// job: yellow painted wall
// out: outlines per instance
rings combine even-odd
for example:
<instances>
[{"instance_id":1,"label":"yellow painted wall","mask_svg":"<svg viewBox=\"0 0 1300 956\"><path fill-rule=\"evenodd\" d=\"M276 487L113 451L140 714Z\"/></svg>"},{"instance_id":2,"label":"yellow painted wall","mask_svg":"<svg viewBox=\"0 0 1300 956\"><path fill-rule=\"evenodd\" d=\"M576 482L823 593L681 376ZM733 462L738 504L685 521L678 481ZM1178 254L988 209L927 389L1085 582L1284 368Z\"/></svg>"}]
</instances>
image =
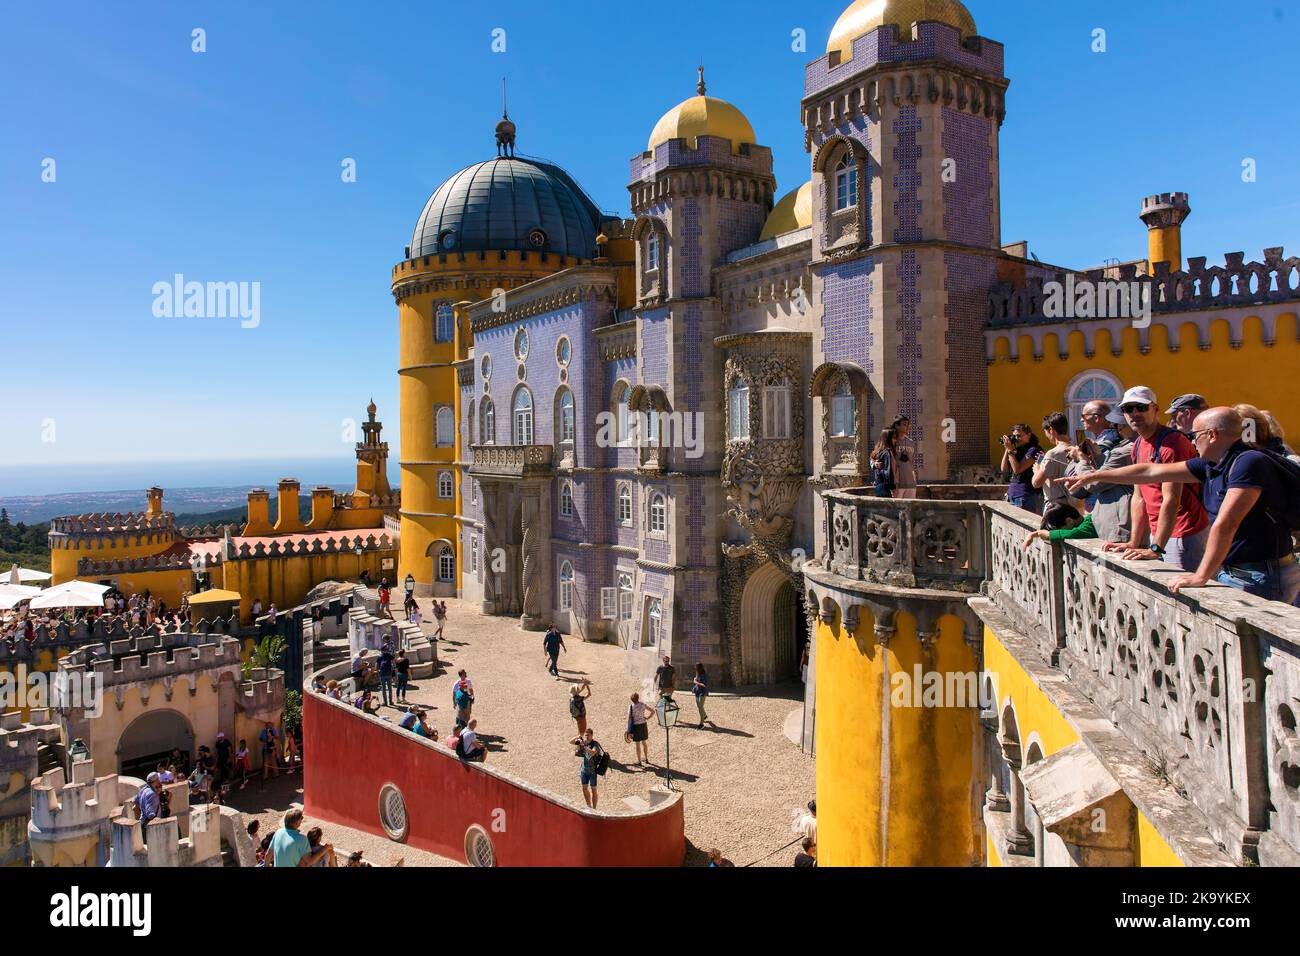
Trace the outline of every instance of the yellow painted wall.
<instances>
[{"instance_id":1,"label":"yellow painted wall","mask_svg":"<svg viewBox=\"0 0 1300 956\"><path fill-rule=\"evenodd\" d=\"M1290 435L1288 441L1300 441L1300 392L1293 380L1300 362L1294 312L1277 317L1274 346L1264 345L1261 320L1249 316L1243 326L1241 348L1232 349L1228 320L1215 318L1210 327L1210 349L1201 350L1191 321L1182 326L1178 352L1169 352L1169 332L1156 321L1150 329L1150 350L1145 356L1140 352L1138 330L1129 327L1122 330L1120 357L1112 356L1113 343L1109 331L1096 332L1093 357L1085 356L1083 332L1053 333L1044 336L1042 361L1035 361L1032 339L1027 333L1019 336L1019 360L1012 361L1007 341L998 339L989 365L990 461L996 464L1002 454L996 439L1014 423L1026 422L1041 436L1040 419L1051 411L1064 410L1066 389L1075 376L1090 369L1110 372L1125 388L1140 384L1153 388L1163 408L1177 395L1198 391L1213 405L1247 402L1273 412ZM1068 358L1059 358L1064 344Z\"/></svg>"},{"instance_id":2,"label":"yellow painted wall","mask_svg":"<svg viewBox=\"0 0 1300 956\"><path fill-rule=\"evenodd\" d=\"M1142 867L1181 867L1186 866L1159 834L1147 818L1140 813L1137 816L1137 821L1135 865Z\"/></svg>"},{"instance_id":3,"label":"yellow painted wall","mask_svg":"<svg viewBox=\"0 0 1300 956\"><path fill-rule=\"evenodd\" d=\"M817 627L817 777L819 866L963 866L975 864L983 855L975 818L979 786L977 765L981 731L974 699L967 708L893 706L891 675L900 671L912 674L914 664L922 663L923 671L975 673L978 667L973 650L963 639L960 620L944 618L927 663L916 635L915 621L906 614L897 615L897 632L886 648L876 641L872 616L864 610L854 635L822 623ZM889 743L887 766L882 769L882 739Z\"/></svg>"},{"instance_id":4,"label":"yellow painted wall","mask_svg":"<svg viewBox=\"0 0 1300 956\"><path fill-rule=\"evenodd\" d=\"M157 555L171 547L174 539L171 532L153 531L138 535L119 535L63 540L67 547L51 548L51 583L56 585L75 579L77 575L77 564L82 558L97 561L130 559ZM154 541L145 540L150 534Z\"/></svg>"},{"instance_id":5,"label":"yellow painted wall","mask_svg":"<svg viewBox=\"0 0 1300 956\"><path fill-rule=\"evenodd\" d=\"M106 692L101 715L89 721L90 737L86 742L91 751L95 777L119 773L117 749L122 733L139 717L147 711L174 710L185 716L194 732L194 748L204 744L212 748L219 726L219 694L208 675L201 673L180 676L172 685L172 697L168 701L161 681L151 687L147 703L142 700L140 688L128 686L124 691L120 709L114 691Z\"/></svg>"},{"instance_id":6,"label":"yellow painted wall","mask_svg":"<svg viewBox=\"0 0 1300 956\"><path fill-rule=\"evenodd\" d=\"M577 264L578 259L551 257L544 263L539 255L511 252L480 255L475 253L425 257L400 263L392 270L393 287L417 279L427 284L420 292L402 297L398 304L399 342L399 377L402 515L401 541L397 580L411 573L422 586L434 582L434 557L427 554L432 543L445 538L455 548L458 575L464 564L456 515L462 513L460 477L455 461L470 459L469 450L460 448L460 424L465 416L454 362L467 358L473 337L466 320L458 313L454 341L446 343L435 342L435 315L440 304L480 300L491 296L495 288L508 290ZM448 404L453 408L456 436L451 447L437 448L435 442L435 407ZM437 496L437 473L451 469L454 483L453 499L442 499Z\"/></svg>"}]
</instances>

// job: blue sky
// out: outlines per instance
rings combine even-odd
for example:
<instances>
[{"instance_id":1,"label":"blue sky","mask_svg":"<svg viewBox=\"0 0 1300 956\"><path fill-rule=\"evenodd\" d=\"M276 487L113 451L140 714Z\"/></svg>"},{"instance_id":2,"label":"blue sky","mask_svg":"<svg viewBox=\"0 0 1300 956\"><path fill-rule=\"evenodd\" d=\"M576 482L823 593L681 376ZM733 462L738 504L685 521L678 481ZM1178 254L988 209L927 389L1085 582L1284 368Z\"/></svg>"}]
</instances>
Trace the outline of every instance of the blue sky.
<instances>
[{"instance_id":1,"label":"blue sky","mask_svg":"<svg viewBox=\"0 0 1300 956\"><path fill-rule=\"evenodd\" d=\"M507 75L520 152L563 164L604 208L627 213L627 166L662 112L694 92L696 64L706 65L709 92L740 105L774 156L782 192L809 178L798 113L804 64L822 51L842 2L706 3L665 0L654 6L554 1L549 3L186 3L182 4L10 3L0 11L0 354L7 408L0 418L0 463L351 455L340 425L375 396L394 445L397 437L396 313L387 282L426 198L451 172L493 154L492 128L500 112L500 77ZM1300 249L1300 123L1287 105L1300 38L1300 3L1286 1L969 0L981 34L1005 43L1011 88L1001 140L1004 243L1025 239L1044 261L1080 266L1145 254L1140 197L1173 188L1190 192L1194 211L1184 231L1184 253L1217 260L1227 250L1258 258L1266 245ZM177 273L199 280L261 282L261 324L245 330L236 319L155 318L151 287ZM1106 29L1107 53L1091 52L1093 29ZM357 183L341 182L343 159L356 159ZM1244 158L1257 160L1258 182L1242 183ZM790 49L796 28L807 30L807 54ZM206 53L190 50L195 27L206 29ZM493 29L505 28L506 53L491 51ZM57 181L40 181L46 157L56 160Z\"/></svg>"}]
</instances>

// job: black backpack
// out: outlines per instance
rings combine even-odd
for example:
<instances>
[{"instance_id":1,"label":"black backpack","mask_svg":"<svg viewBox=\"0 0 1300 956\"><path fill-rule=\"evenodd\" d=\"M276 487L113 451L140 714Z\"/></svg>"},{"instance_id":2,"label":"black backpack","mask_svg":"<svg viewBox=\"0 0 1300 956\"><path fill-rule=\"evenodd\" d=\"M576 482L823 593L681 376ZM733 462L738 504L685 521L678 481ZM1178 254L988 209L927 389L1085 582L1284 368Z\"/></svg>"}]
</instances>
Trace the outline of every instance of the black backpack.
<instances>
[{"instance_id":1,"label":"black backpack","mask_svg":"<svg viewBox=\"0 0 1300 956\"><path fill-rule=\"evenodd\" d=\"M1281 521L1292 533L1300 532L1300 466L1287 457L1270 450L1261 448L1258 449L1272 465L1284 491L1282 508L1278 511L1265 507L1271 518Z\"/></svg>"},{"instance_id":2,"label":"black backpack","mask_svg":"<svg viewBox=\"0 0 1300 956\"><path fill-rule=\"evenodd\" d=\"M595 770L597 774L601 776L605 775L609 767L610 761L610 757L608 753L601 748L600 753L595 762Z\"/></svg>"}]
</instances>

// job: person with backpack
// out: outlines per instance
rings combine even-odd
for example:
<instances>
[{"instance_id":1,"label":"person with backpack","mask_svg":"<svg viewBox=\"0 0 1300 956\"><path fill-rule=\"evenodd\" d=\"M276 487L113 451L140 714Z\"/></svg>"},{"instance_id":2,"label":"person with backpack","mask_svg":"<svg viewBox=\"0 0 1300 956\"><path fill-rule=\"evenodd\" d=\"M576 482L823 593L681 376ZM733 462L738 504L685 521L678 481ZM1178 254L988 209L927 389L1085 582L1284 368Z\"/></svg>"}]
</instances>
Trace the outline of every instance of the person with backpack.
<instances>
[{"instance_id":1,"label":"person with backpack","mask_svg":"<svg viewBox=\"0 0 1300 956\"><path fill-rule=\"evenodd\" d=\"M1198 457L1173 463L1139 463L1105 473L1104 481L1143 485L1160 482L1200 483L1200 499L1212 523L1200 565L1170 582L1170 591L1206 585L1211 579L1259 597L1295 605L1300 594L1300 570L1293 552L1292 532L1300 528L1300 467L1283 457L1249 447L1242 439L1243 418L1231 407L1212 407L1194 419L1192 435ZM1096 477L1088 474L1073 480L1083 488Z\"/></svg>"},{"instance_id":2,"label":"person with backpack","mask_svg":"<svg viewBox=\"0 0 1300 956\"><path fill-rule=\"evenodd\" d=\"M592 729L587 729L584 733L572 739L569 744L576 746L575 756L582 757L582 768L580 772L580 780L586 804L593 810L597 808L598 786L598 777L604 774L607 768L609 759L608 755L596 740Z\"/></svg>"},{"instance_id":3,"label":"person with backpack","mask_svg":"<svg viewBox=\"0 0 1300 956\"><path fill-rule=\"evenodd\" d=\"M656 714L654 708L641 701L638 693L631 693L625 737L626 742L634 742L638 765L650 762L648 750L648 720Z\"/></svg>"},{"instance_id":4,"label":"person with backpack","mask_svg":"<svg viewBox=\"0 0 1300 956\"><path fill-rule=\"evenodd\" d=\"M378 669L381 694L381 704L388 706L395 706L393 687L395 670L394 665L395 658L390 644L385 642L381 648L379 656Z\"/></svg>"},{"instance_id":5,"label":"person with backpack","mask_svg":"<svg viewBox=\"0 0 1300 956\"><path fill-rule=\"evenodd\" d=\"M547 670L558 680L558 657L561 650L566 650L562 637L557 627L552 623L545 633L543 640L544 652L549 661Z\"/></svg>"},{"instance_id":6,"label":"person with backpack","mask_svg":"<svg viewBox=\"0 0 1300 956\"><path fill-rule=\"evenodd\" d=\"M399 648L394 659L394 665L396 684L396 700L398 704L407 704L407 691L409 686L410 670L410 661L407 657L404 649Z\"/></svg>"},{"instance_id":7,"label":"person with backpack","mask_svg":"<svg viewBox=\"0 0 1300 956\"><path fill-rule=\"evenodd\" d=\"M581 686L575 686L571 687L569 706L570 716L576 721L579 737L587 730L586 715L586 706L585 701L591 697L591 688L589 680L584 680Z\"/></svg>"},{"instance_id":8,"label":"person with backpack","mask_svg":"<svg viewBox=\"0 0 1300 956\"><path fill-rule=\"evenodd\" d=\"M897 434L893 428L886 428L881 431L880 436L870 456L871 473L876 497L892 498L897 484L896 460L897 456Z\"/></svg>"},{"instance_id":9,"label":"person with backpack","mask_svg":"<svg viewBox=\"0 0 1300 956\"><path fill-rule=\"evenodd\" d=\"M456 722L458 727L463 727L469 723L474 701L473 683L468 679L466 670L462 669L458 673L458 679L453 686L453 704L457 712Z\"/></svg>"},{"instance_id":10,"label":"person with backpack","mask_svg":"<svg viewBox=\"0 0 1300 956\"><path fill-rule=\"evenodd\" d=\"M458 757L466 761L477 762L484 762L487 754L486 746L479 741L476 731L477 721L471 719L459 734L455 749Z\"/></svg>"}]
</instances>

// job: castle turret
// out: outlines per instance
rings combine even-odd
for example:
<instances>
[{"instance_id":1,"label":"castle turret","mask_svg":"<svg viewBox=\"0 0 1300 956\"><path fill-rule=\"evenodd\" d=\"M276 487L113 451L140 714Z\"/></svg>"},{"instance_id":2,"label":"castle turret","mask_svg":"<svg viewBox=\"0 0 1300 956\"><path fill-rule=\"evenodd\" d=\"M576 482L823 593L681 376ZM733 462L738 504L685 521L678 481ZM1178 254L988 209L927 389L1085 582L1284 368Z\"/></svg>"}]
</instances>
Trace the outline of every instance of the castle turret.
<instances>
[{"instance_id":1,"label":"castle turret","mask_svg":"<svg viewBox=\"0 0 1300 956\"><path fill-rule=\"evenodd\" d=\"M1181 225L1191 213L1188 194L1179 192L1148 196L1143 199L1141 218L1148 228L1148 255L1150 272L1154 275L1156 264L1160 262L1169 262L1171 272L1182 269L1181 244Z\"/></svg>"},{"instance_id":2,"label":"castle turret","mask_svg":"<svg viewBox=\"0 0 1300 956\"><path fill-rule=\"evenodd\" d=\"M381 438L383 423L377 420L377 407L372 399L367 408L368 420L362 424L363 440L356 444L357 470L357 481L353 499L365 495L373 504L377 498L386 498L391 495L387 474L388 443Z\"/></svg>"},{"instance_id":3,"label":"castle turret","mask_svg":"<svg viewBox=\"0 0 1300 956\"><path fill-rule=\"evenodd\" d=\"M162 488L155 486L147 489L147 502L148 500L146 515L149 518L160 518L163 513L163 498L164 492Z\"/></svg>"},{"instance_id":4,"label":"castle turret","mask_svg":"<svg viewBox=\"0 0 1300 956\"><path fill-rule=\"evenodd\" d=\"M314 530L324 530L329 528L334 512L334 489L327 486L316 486L311 491L311 514L310 527Z\"/></svg>"}]
</instances>

